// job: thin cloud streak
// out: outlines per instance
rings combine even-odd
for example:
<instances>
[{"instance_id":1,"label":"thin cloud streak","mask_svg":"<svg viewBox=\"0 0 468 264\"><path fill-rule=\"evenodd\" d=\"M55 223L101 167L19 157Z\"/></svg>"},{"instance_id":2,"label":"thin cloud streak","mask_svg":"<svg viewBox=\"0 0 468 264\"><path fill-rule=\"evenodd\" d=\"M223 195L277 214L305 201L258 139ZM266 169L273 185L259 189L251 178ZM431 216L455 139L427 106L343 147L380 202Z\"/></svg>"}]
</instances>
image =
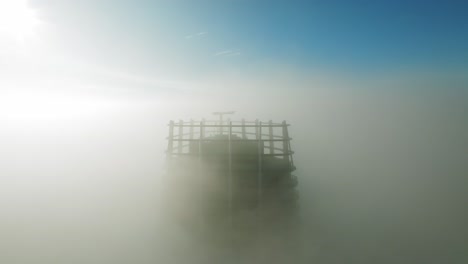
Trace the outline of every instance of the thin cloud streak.
<instances>
[{"instance_id":1,"label":"thin cloud streak","mask_svg":"<svg viewBox=\"0 0 468 264\"><path fill-rule=\"evenodd\" d=\"M208 32L202 31L194 34L190 34L185 36L185 39L200 38L208 34Z\"/></svg>"},{"instance_id":2,"label":"thin cloud streak","mask_svg":"<svg viewBox=\"0 0 468 264\"><path fill-rule=\"evenodd\" d=\"M232 50L224 50L222 51L217 52L213 55L216 56L226 57L239 56L241 54L240 51Z\"/></svg>"},{"instance_id":3,"label":"thin cloud streak","mask_svg":"<svg viewBox=\"0 0 468 264\"><path fill-rule=\"evenodd\" d=\"M230 50L223 50L225 51L221 51L214 54L214 56L219 56L231 53L233 52Z\"/></svg>"},{"instance_id":4,"label":"thin cloud streak","mask_svg":"<svg viewBox=\"0 0 468 264\"><path fill-rule=\"evenodd\" d=\"M236 53L227 54L223 57L232 57L241 55L241 53L239 52L234 52Z\"/></svg>"}]
</instances>

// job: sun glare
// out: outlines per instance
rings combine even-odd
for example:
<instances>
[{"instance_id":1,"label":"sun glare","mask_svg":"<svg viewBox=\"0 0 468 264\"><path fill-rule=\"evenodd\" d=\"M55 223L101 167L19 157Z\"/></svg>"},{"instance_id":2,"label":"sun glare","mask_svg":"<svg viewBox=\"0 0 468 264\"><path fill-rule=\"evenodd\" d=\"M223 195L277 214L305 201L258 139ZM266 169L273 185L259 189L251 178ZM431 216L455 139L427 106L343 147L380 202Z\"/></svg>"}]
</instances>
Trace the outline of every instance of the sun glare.
<instances>
[{"instance_id":1,"label":"sun glare","mask_svg":"<svg viewBox=\"0 0 468 264\"><path fill-rule=\"evenodd\" d=\"M57 121L66 119L91 118L109 111L116 107L116 102L104 100L87 96L68 95L39 93L14 93L10 94L4 94L0 100L0 119L4 119L12 121Z\"/></svg>"},{"instance_id":2,"label":"sun glare","mask_svg":"<svg viewBox=\"0 0 468 264\"><path fill-rule=\"evenodd\" d=\"M5 35L12 37L16 40L22 42L28 37L34 35L36 28L40 21L38 19L36 11L29 6L27 0L0 0L0 34Z\"/></svg>"}]
</instances>

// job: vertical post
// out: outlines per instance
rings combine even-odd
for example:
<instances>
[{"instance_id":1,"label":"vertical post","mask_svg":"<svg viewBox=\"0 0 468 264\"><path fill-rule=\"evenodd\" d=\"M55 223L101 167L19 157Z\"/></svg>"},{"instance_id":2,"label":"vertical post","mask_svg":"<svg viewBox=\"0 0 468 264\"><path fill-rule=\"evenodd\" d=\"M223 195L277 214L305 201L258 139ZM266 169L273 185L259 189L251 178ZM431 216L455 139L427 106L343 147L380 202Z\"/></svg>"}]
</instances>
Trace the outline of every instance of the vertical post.
<instances>
[{"instance_id":1,"label":"vertical post","mask_svg":"<svg viewBox=\"0 0 468 264\"><path fill-rule=\"evenodd\" d=\"M229 219L229 223L231 227L232 225L232 214L233 192L233 188L232 183L233 185L232 164L232 143L231 139L232 131L232 123L233 122L229 121L228 134L228 199Z\"/></svg>"},{"instance_id":2,"label":"vertical post","mask_svg":"<svg viewBox=\"0 0 468 264\"><path fill-rule=\"evenodd\" d=\"M188 152L191 153L193 152L194 146L193 138L194 136L194 123L193 119L190 120L189 137L190 141L188 143L189 147L188 148Z\"/></svg>"},{"instance_id":3,"label":"vertical post","mask_svg":"<svg viewBox=\"0 0 468 264\"><path fill-rule=\"evenodd\" d=\"M222 128L223 122L223 114L220 114L219 117L219 132L222 136L223 132L223 126Z\"/></svg>"},{"instance_id":4,"label":"vertical post","mask_svg":"<svg viewBox=\"0 0 468 264\"><path fill-rule=\"evenodd\" d=\"M198 177L197 181L195 185L198 189L196 191L197 196L196 199L198 199L200 204L204 203L202 195L202 188L204 179L203 177L204 173L203 172L203 159L202 154L203 156L202 144L204 136L204 118L200 123L200 127L198 145ZM204 218L203 213L200 209L199 216L199 223L201 232L205 231L204 230Z\"/></svg>"},{"instance_id":5,"label":"vertical post","mask_svg":"<svg viewBox=\"0 0 468 264\"><path fill-rule=\"evenodd\" d=\"M174 121L171 120L169 124L169 131L168 144L168 148L167 152L170 156L173 152L173 135L174 125Z\"/></svg>"},{"instance_id":6,"label":"vertical post","mask_svg":"<svg viewBox=\"0 0 468 264\"><path fill-rule=\"evenodd\" d=\"M203 119L200 123L199 140L199 157L201 161L202 149L202 143L204 136L204 121Z\"/></svg>"},{"instance_id":7,"label":"vertical post","mask_svg":"<svg viewBox=\"0 0 468 264\"><path fill-rule=\"evenodd\" d=\"M242 139L247 139L246 130L245 123L245 119L242 119L242 128L241 126L242 132Z\"/></svg>"},{"instance_id":8,"label":"vertical post","mask_svg":"<svg viewBox=\"0 0 468 264\"><path fill-rule=\"evenodd\" d=\"M289 157L290 157L289 165L291 170L295 170L294 160L293 159L293 155L291 149L292 149L291 146L291 140L288 141L288 146L290 153Z\"/></svg>"},{"instance_id":9,"label":"vertical post","mask_svg":"<svg viewBox=\"0 0 468 264\"><path fill-rule=\"evenodd\" d=\"M283 145L283 159L288 161L289 163L289 138L286 121L283 121L282 123Z\"/></svg>"},{"instance_id":10,"label":"vertical post","mask_svg":"<svg viewBox=\"0 0 468 264\"><path fill-rule=\"evenodd\" d=\"M273 125L272 120L269 120L269 148L269 152L270 154L274 154L274 149L273 132Z\"/></svg>"},{"instance_id":11,"label":"vertical post","mask_svg":"<svg viewBox=\"0 0 468 264\"><path fill-rule=\"evenodd\" d=\"M181 154L182 152L182 148L183 140L182 142L183 136L183 121L181 120L179 120L179 124L178 137L179 141L178 142L178 153Z\"/></svg>"},{"instance_id":12,"label":"vertical post","mask_svg":"<svg viewBox=\"0 0 468 264\"><path fill-rule=\"evenodd\" d=\"M261 131L262 123L257 120L256 121L256 136L258 144L258 163L257 184L257 190L258 208L260 209L262 205L262 195L263 189L262 191L263 185L262 165L262 161L263 147L261 134L263 132Z\"/></svg>"},{"instance_id":13,"label":"vertical post","mask_svg":"<svg viewBox=\"0 0 468 264\"><path fill-rule=\"evenodd\" d=\"M205 119L203 118L201 122L200 131L200 138L203 139L205 135L205 126L204 128L205 124Z\"/></svg>"},{"instance_id":14,"label":"vertical post","mask_svg":"<svg viewBox=\"0 0 468 264\"><path fill-rule=\"evenodd\" d=\"M193 119L191 119L190 124L190 137L188 137L192 140L193 140L194 132L194 123Z\"/></svg>"}]
</instances>

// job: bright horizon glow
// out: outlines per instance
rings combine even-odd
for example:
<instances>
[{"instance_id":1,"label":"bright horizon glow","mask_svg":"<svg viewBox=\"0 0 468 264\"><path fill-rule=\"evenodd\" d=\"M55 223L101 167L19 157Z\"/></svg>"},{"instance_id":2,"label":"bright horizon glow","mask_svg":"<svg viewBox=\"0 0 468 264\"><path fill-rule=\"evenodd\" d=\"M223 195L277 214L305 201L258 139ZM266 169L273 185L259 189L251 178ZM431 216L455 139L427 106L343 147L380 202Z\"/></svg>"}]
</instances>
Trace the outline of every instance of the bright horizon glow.
<instances>
[{"instance_id":1,"label":"bright horizon glow","mask_svg":"<svg viewBox=\"0 0 468 264\"><path fill-rule=\"evenodd\" d=\"M15 41L22 43L29 37L34 35L36 27L41 21L38 19L36 11L29 6L26 0L0 0L0 34L6 35L15 39Z\"/></svg>"},{"instance_id":2,"label":"bright horizon glow","mask_svg":"<svg viewBox=\"0 0 468 264\"><path fill-rule=\"evenodd\" d=\"M108 112L116 107L117 102L110 101L92 97L93 96L56 94L52 93L48 94L41 92L40 94L28 93L18 93L5 94L0 100L0 119L5 119L15 121L53 121L66 119L89 118Z\"/></svg>"}]
</instances>

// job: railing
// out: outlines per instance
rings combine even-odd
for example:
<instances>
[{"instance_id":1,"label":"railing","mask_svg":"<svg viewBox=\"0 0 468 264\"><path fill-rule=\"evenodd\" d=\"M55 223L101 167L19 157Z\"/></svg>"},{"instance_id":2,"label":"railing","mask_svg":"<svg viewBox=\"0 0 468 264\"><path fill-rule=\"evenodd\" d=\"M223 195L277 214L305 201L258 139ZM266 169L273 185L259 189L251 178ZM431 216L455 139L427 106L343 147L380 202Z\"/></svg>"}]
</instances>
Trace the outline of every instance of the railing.
<instances>
[{"instance_id":1,"label":"railing","mask_svg":"<svg viewBox=\"0 0 468 264\"><path fill-rule=\"evenodd\" d=\"M232 225L233 173L232 170L233 154L232 147L235 142L248 142L257 143L257 150L253 155L258 155L257 160L258 164L257 169L257 195L258 207L262 208L263 186L263 163L266 157L277 156L282 158L288 166L286 168L289 172L295 170L290 143L291 139L288 133L288 125L285 120L281 123L254 121L247 121L243 120L239 121L209 121L205 120L197 121L192 120L187 122L181 120L178 122L170 121L167 154L169 158L188 155L195 156L201 161L203 156L208 154L203 152L203 143L210 142L226 142L227 146L228 176L227 190L230 225ZM191 151L191 146L197 146L196 151ZM266 134L261 130L267 129Z\"/></svg>"},{"instance_id":2,"label":"railing","mask_svg":"<svg viewBox=\"0 0 468 264\"><path fill-rule=\"evenodd\" d=\"M281 157L289 162L291 168L295 168L292 155L294 153L291 149L290 138L288 132L288 124L284 121L280 123L275 123L271 121L265 122L240 120L242 121L222 121L208 120L194 121L196 120L184 121L181 120L177 122L170 121L169 126L168 148L167 151L168 156L203 155L201 149L201 144L207 142L228 142L230 147L231 142L248 141L257 142L259 153L262 157L267 156ZM191 152L190 147L198 141L199 151L195 153ZM265 128L266 132L262 132Z\"/></svg>"}]
</instances>

